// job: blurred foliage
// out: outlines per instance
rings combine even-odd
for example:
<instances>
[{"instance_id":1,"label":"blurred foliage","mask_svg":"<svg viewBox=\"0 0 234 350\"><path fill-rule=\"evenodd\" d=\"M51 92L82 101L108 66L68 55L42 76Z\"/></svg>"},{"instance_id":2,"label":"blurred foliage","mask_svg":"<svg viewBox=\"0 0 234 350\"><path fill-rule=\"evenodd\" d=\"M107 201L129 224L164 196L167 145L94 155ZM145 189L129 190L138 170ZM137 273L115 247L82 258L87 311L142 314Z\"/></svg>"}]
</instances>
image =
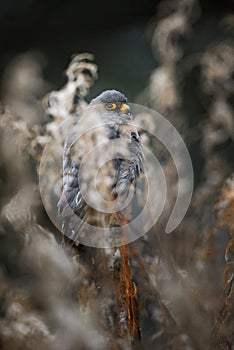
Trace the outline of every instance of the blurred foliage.
<instances>
[{"instance_id":1,"label":"blurred foliage","mask_svg":"<svg viewBox=\"0 0 234 350\"><path fill-rule=\"evenodd\" d=\"M65 115L86 107L89 91L96 77L96 64L86 62L82 68L84 55L77 61L75 55L67 71L68 80L64 87L52 92L44 98L43 102L51 116L45 114L39 101L43 95L51 89L51 84L43 78L44 60L41 54L26 53L16 57L5 69L2 84L2 97L0 127L1 141L0 176L1 205L0 244L0 345L2 349L130 349L149 349L154 348L179 350L188 349L232 349L234 344L233 333L234 310L233 279L233 221L234 209L233 176L234 80L233 46L234 17L227 7L209 21L204 20L203 12L214 5L199 4L196 0L163 1L159 2L156 14L150 21L149 29L152 51L156 61L149 78L142 86L143 91L138 95L137 102L158 110L182 133L191 152L195 171L196 186L189 211L182 223L172 235L164 235L165 224L177 194L177 177L172 160L165 161L163 167L170 189L164 214L158 223L143 238L127 246L131 272L127 279L133 278L138 291L138 303L141 343L133 343L119 332L119 323L112 271L118 262L118 256L107 250L87 248L82 251L61 249L61 235L49 220L43 208L38 189L38 169L42 152L48 140ZM113 65L100 59L100 80L107 64L107 71L116 69L116 75L113 80L106 80L116 88L121 88L115 80L120 74L122 65L115 61ZM56 166L55 171L48 179L58 192L61 184ZM126 55L123 85L128 79L127 71L132 65L132 56ZM139 73L143 80L148 74L143 60L136 67L145 73ZM127 85L132 94L139 93L138 88ZM57 141L57 152L62 151L62 139ZM62 101L62 108L56 109L57 101ZM67 96L67 84L72 87ZM72 74L80 78L74 82ZM69 50L65 49L62 56L67 55ZM57 65L53 72L61 68ZM103 81L99 86L106 87Z\"/></svg>"}]
</instances>

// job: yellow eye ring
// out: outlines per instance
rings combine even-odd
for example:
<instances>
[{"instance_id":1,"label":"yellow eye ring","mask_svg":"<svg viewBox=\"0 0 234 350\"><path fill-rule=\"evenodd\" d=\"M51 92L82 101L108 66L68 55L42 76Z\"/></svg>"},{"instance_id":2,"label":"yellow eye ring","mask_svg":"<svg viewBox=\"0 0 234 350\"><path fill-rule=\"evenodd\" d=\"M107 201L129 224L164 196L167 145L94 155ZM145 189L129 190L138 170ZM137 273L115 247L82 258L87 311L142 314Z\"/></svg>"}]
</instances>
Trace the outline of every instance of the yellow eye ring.
<instances>
[{"instance_id":1,"label":"yellow eye ring","mask_svg":"<svg viewBox=\"0 0 234 350\"><path fill-rule=\"evenodd\" d=\"M109 103L107 104L106 105L106 109L109 110L115 110L117 106L115 103Z\"/></svg>"}]
</instances>

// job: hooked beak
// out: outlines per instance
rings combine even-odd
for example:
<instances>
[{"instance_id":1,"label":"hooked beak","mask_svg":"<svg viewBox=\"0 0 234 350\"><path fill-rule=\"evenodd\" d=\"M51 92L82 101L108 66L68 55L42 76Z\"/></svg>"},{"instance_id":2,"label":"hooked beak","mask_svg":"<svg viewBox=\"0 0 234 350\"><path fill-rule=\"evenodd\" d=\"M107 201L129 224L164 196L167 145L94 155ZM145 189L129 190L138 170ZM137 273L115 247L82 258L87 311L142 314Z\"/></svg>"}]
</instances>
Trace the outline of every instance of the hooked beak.
<instances>
[{"instance_id":1,"label":"hooked beak","mask_svg":"<svg viewBox=\"0 0 234 350\"><path fill-rule=\"evenodd\" d=\"M122 114L130 114L130 106L128 104L124 103L122 105L121 103L120 110Z\"/></svg>"}]
</instances>

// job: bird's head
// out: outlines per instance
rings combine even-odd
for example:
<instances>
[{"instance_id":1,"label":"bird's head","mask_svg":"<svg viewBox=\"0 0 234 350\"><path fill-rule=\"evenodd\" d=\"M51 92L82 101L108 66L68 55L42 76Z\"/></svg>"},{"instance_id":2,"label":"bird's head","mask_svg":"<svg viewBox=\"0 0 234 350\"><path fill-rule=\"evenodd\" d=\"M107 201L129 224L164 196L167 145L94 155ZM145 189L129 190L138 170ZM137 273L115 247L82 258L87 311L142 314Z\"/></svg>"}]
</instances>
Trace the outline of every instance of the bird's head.
<instances>
[{"instance_id":1,"label":"bird's head","mask_svg":"<svg viewBox=\"0 0 234 350\"><path fill-rule=\"evenodd\" d=\"M121 114L125 114L129 116L131 115L131 110L126 97L124 94L118 91L114 90L106 90L99 95L94 99L91 101L90 106L101 104L105 107L104 108L105 113L110 113L110 114L114 113L119 115Z\"/></svg>"}]
</instances>

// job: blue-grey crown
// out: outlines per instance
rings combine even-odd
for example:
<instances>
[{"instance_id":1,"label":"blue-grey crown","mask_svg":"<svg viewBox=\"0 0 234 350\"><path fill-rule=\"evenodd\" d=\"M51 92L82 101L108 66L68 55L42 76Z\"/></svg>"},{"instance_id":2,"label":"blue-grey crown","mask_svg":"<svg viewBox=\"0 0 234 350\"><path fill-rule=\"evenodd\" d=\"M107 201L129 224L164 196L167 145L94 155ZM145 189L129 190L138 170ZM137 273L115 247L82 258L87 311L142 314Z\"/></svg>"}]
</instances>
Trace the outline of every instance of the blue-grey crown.
<instances>
[{"instance_id":1,"label":"blue-grey crown","mask_svg":"<svg viewBox=\"0 0 234 350\"><path fill-rule=\"evenodd\" d=\"M127 103L128 101L125 95L122 93L116 90L107 90L103 92L91 101L91 104L94 104L99 102L106 103L114 102L115 103Z\"/></svg>"}]
</instances>

